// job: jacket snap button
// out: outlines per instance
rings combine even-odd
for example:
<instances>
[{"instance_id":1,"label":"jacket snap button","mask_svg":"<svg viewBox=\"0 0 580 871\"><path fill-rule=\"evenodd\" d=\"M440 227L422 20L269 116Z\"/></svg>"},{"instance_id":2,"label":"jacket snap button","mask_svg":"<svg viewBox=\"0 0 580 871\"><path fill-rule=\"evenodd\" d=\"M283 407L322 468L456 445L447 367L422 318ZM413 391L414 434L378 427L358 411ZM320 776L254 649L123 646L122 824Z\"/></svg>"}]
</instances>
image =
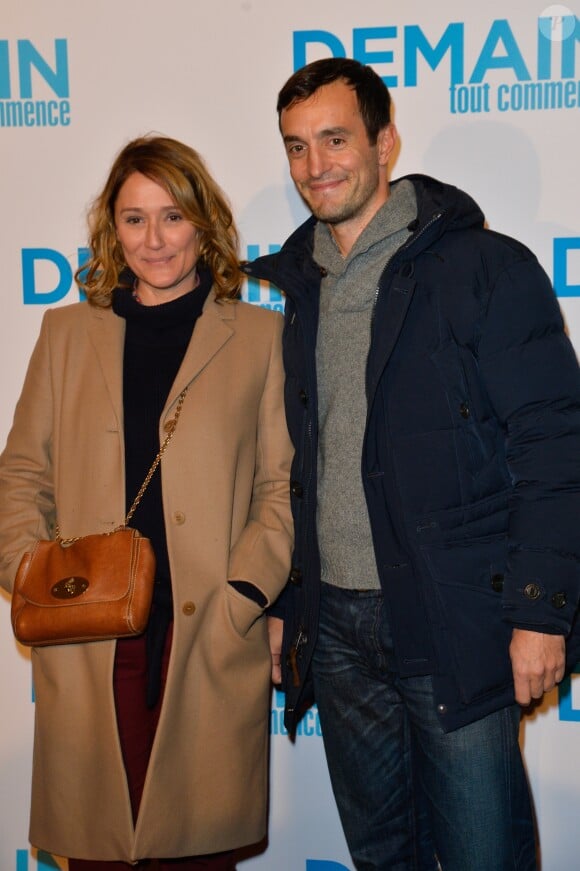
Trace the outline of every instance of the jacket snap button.
<instances>
[{"instance_id":1,"label":"jacket snap button","mask_svg":"<svg viewBox=\"0 0 580 871\"><path fill-rule=\"evenodd\" d=\"M302 577L303 577L301 569L297 568L298 567L293 567L290 572L289 577L290 582L298 586L302 584Z\"/></svg>"},{"instance_id":2,"label":"jacket snap button","mask_svg":"<svg viewBox=\"0 0 580 871\"><path fill-rule=\"evenodd\" d=\"M447 707L446 705L441 703L437 705L437 712L442 715L447 713Z\"/></svg>"},{"instance_id":3,"label":"jacket snap button","mask_svg":"<svg viewBox=\"0 0 580 871\"><path fill-rule=\"evenodd\" d=\"M502 592L504 583L504 576L500 573L495 573L491 578L491 583L492 589L496 592Z\"/></svg>"},{"instance_id":4,"label":"jacket snap button","mask_svg":"<svg viewBox=\"0 0 580 871\"><path fill-rule=\"evenodd\" d=\"M189 616L193 615L196 609L194 602L190 601L185 601L182 606L182 612L185 616Z\"/></svg>"},{"instance_id":5,"label":"jacket snap button","mask_svg":"<svg viewBox=\"0 0 580 871\"><path fill-rule=\"evenodd\" d=\"M175 511L173 514L173 520L175 524L179 525L183 525L185 522L185 516L183 512L179 511Z\"/></svg>"},{"instance_id":6,"label":"jacket snap button","mask_svg":"<svg viewBox=\"0 0 580 871\"><path fill-rule=\"evenodd\" d=\"M528 583L524 588L523 592L526 597L531 600L537 600L541 595L541 590L540 586L536 583Z\"/></svg>"},{"instance_id":7,"label":"jacket snap button","mask_svg":"<svg viewBox=\"0 0 580 871\"><path fill-rule=\"evenodd\" d=\"M460 414L463 419L468 419L470 415L470 409L468 405L464 402L462 402L459 408Z\"/></svg>"},{"instance_id":8,"label":"jacket snap button","mask_svg":"<svg viewBox=\"0 0 580 871\"><path fill-rule=\"evenodd\" d=\"M554 594L551 600L552 604L556 609L560 609L564 607L567 603L567 598L566 593L561 591Z\"/></svg>"},{"instance_id":9,"label":"jacket snap button","mask_svg":"<svg viewBox=\"0 0 580 871\"><path fill-rule=\"evenodd\" d=\"M290 485L291 493L295 496L301 498L303 495L303 487L300 483L296 481L292 481Z\"/></svg>"},{"instance_id":10,"label":"jacket snap button","mask_svg":"<svg viewBox=\"0 0 580 871\"><path fill-rule=\"evenodd\" d=\"M299 397L303 405L307 405L308 403L308 396L305 390L301 389L299 393Z\"/></svg>"}]
</instances>

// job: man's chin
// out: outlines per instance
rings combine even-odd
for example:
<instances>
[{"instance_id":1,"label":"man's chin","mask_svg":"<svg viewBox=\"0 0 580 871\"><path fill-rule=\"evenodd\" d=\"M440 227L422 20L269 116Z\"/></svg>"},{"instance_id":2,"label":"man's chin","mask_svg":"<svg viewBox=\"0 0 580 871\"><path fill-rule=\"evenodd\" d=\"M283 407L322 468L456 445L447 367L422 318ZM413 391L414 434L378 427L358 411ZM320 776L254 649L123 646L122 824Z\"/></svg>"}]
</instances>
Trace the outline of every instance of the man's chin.
<instances>
[{"instance_id":1,"label":"man's chin","mask_svg":"<svg viewBox=\"0 0 580 871\"><path fill-rule=\"evenodd\" d=\"M326 206L322 205L318 206L306 203L314 216L314 217L321 221L332 225L341 223L349 217L344 210L336 207Z\"/></svg>"},{"instance_id":2,"label":"man's chin","mask_svg":"<svg viewBox=\"0 0 580 871\"><path fill-rule=\"evenodd\" d=\"M322 211L317 213L313 211L313 215L319 220L331 226L336 226L349 220L350 215L342 213L339 214L335 213L329 213Z\"/></svg>"},{"instance_id":3,"label":"man's chin","mask_svg":"<svg viewBox=\"0 0 580 871\"><path fill-rule=\"evenodd\" d=\"M350 211L345 209L344 204L333 204L329 202L315 202L303 195L301 191L298 191L305 205L317 220L333 225L339 224L351 217Z\"/></svg>"}]
</instances>

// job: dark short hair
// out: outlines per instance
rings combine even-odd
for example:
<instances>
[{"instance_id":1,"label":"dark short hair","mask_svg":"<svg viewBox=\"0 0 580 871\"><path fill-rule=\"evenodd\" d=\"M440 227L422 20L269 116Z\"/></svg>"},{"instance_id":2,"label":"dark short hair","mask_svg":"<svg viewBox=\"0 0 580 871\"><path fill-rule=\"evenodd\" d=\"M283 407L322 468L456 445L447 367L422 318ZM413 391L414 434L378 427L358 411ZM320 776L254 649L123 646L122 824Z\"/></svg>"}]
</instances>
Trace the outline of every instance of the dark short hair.
<instances>
[{"instance_id":1,"label":"dark short hair","mask_svg":"<svg viewBox=\"0 0 580 871\"><path fill-rule=\"evenodd\" d=\"M288 80L279 92L277 106L279 119L282 111L295 103L308 99L321 87L337 80L342 79L355 90L360 113L371 145L376 143L379 131L390 123L390 109L391 99L388 89L380 77L369 67L349 58L325 58L311 63L296 71Z\"/></svg>"}]
</instances>

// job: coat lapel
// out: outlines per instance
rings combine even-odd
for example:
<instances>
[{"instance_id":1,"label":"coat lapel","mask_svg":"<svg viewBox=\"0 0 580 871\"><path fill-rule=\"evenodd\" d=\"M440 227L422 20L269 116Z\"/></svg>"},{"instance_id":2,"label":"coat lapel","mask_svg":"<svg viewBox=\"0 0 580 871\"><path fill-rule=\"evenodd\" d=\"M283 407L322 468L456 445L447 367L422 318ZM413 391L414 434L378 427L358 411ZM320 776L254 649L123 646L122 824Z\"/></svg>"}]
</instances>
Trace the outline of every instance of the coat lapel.
<instances>
[{"instance_id":1,"label":"coat lapel","mask_svg":"<svg viewBox=\"0 0 580 871\"><path fill-rule=\"evenodd\" d=\"M202 315L196 323L192 340L189 345L178 373L169 393L162 416L162 420L177 400L184 388L194 380L233 335L235 330L236 304L225 302L221 304L217 303L212 292L204 306Z\"/></svg>"},{"instance_id":2,"label":"coat lapel","mask_svg":"<svg viewBox=\"0 0 580 871\"><path fill-rule=\"evenodd\" d=\"M204 305L203 314L196 323L193 339L189 345L178 373L167 398L162 418L166 415L178 398L183 389L196 378L234 333L236 313L236 304L224 303L219 305L212 293ZM125 324L124 319L116 316L110 309L96 309L91 309L91 317L89 323L89 336L101 369L120 429L123 425L123 363Z\"/></svg>"},{"instance_id":3,"label":"coat lapel","mask_svg":"<svg viewBox=\"0 0 580 871\"><path fill-rule=\"evenodd\" d=\"M124 319L117 316L109 309L90 308L91 316L88 327L89 337L91 341L103 375L120 430L123 426L123 366L125 323Z\"/></svg>"}]
</instances>

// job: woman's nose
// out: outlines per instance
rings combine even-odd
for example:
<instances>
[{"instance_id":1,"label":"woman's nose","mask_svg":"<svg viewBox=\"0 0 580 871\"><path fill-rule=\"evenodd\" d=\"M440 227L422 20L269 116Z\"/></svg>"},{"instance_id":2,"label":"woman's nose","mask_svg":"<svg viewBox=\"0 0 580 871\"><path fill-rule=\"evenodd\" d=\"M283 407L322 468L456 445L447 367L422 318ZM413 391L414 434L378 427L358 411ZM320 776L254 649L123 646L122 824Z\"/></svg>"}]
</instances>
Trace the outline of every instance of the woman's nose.
<instances>
[{"instance_id":1,"label":"woman's nose","mask_svg":"<svg viewBox=\"0 0 580 871\"><path fill-rule=\"evenodd\" d=\"M147 224L146 231L146 243L149 247L153 247L157 248L162 246L163 242L161 230L156 221L151 221Z\"/></svg>"}]
</instances>

